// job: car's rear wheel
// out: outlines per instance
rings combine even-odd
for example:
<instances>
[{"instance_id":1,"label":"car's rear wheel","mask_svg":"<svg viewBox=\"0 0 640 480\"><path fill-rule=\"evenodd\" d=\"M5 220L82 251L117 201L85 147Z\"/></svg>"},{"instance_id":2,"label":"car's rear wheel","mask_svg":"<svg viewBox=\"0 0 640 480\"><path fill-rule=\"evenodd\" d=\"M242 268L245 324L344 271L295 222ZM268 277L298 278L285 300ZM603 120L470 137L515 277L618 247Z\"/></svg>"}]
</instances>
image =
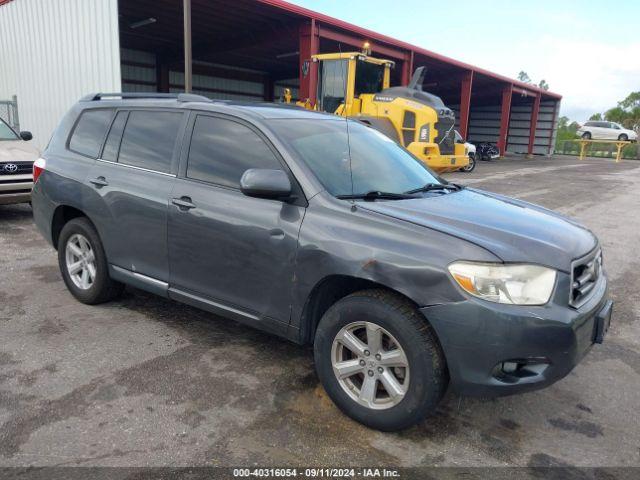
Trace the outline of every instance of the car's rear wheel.
<instances>
[{"instance_id":1,"label":"car's rear wheel","mask_svg":"<svg viewBox=\"0 0 640 480\"><path fill-rule=\"evenodd\" d=\"M620 134L618 138L619 141L628 141L628 136L625 134Z\"/></svg>"},{"instance_id":2,"label":"car's rear wheel","mask_svg":"<svg viewBox=\"0 0 640 480\"><path fill-rule=\"evenodd\" d=\"M583 133L581 138L585 140L590 140L592 137L590 132L586 132L584 133Z\"/></svg>"},{"instance_id":3,"label":"car's rear wheel","mask_svg":"<svg viewBox=\"0 0 640 480\"><path fill-rule=\"evenodd\" d=\"M448 379L444 358L434 334L424 318L409 301L396 294L382 290L367 290L355 293L340 300L327 311L318 325L314 345L314 357L318 375L329 396L345 414L370 427L386 431L396 431L410 426L420 421L435 410L445 391Z\"/></svg>"},{"instance_id":4,"label":"car's rear wheel","mask_svg":"<svg viewBox=\"0 0 640 480\"><path fill-rule=\"evenodd\" d=\"M476 166L476 159L474 154L469 154L469 164L462 168L461 167L461 171L466 172L470 172L474 170Z\"/></svg>"},{"instance_id":5,"label":"car's rear wheel","mask_svg":"<svg viewBox=\"0 0 640 480\"><path fill-rule=\"evenodd\" d=\"M74 297L81 302L87 304L96 304L108 301L116 297L122 293L124 285L111 279L108 272L108 266L103 247L98 234L89 220L83 217L71 219L64 227L59 235L58 250L58 257L59 265L65 284Z\"/></svg>"}]
</instances>

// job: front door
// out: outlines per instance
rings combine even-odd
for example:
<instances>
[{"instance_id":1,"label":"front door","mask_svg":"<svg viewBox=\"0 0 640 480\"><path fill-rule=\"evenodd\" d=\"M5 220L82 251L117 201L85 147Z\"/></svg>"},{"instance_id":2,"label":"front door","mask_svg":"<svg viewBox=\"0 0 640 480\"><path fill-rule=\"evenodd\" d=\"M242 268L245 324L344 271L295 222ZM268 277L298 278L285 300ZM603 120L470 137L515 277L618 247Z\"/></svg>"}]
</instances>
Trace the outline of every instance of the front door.
<instances>
[{"instance_id":1,"label":"front door","mask_svg":"<svg viewBox=\"0 0 640 480\"><path fill-rule=\"evenodd\" d=\"M190 148L184 152L179 177L176 182L169 208L169 235L170 287L181 295L203 300L223 309L259 320L267 318L286 324L289 320L290 291L292 287L299 231L305 211L304 207L283 201L246 197L239 189L240 177L249 168L287 169L278 154L262 134L249 125L229 117L199 114L191 120L192 130Z\"/></svg>"}]
</instances>

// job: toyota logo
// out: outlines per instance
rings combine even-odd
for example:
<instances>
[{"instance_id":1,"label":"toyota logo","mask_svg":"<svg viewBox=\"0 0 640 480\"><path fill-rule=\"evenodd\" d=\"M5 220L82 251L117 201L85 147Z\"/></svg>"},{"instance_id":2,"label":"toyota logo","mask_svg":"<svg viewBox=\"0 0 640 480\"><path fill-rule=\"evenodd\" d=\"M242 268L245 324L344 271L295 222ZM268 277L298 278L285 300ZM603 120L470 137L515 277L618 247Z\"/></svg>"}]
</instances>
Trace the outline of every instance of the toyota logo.
<instances>
[{"instance_id":1,"label":"toyota logo","mask_svg":"<svg viewBox=\"0 0 640 480\"><path fill-rule=\"evenodd\" d=\"M17 171L18 170L18 166L15 164L7 164L4 166L4 170L10 173L13 173Z\"/></svg>"}]
</instances>

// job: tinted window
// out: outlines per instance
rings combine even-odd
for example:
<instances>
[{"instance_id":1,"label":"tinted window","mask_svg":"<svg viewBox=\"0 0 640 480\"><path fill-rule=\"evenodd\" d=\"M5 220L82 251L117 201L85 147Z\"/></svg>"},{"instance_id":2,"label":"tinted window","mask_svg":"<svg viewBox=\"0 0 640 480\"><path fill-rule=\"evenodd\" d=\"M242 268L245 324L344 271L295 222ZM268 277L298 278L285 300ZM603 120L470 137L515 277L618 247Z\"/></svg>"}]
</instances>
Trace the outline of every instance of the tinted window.
<instances>
[{"instance_id":1,"label":"tinted window","mask_svg":"<svg viewBox=\"0 0 640 480\"><path fill-rule=\"evenodd\" d=\"M272 120L270 125L291 148L309 167L328 191L334 195L360 194L375 191L399 193L424 186L428 183L439 183L438 179L418 160L401 147L384 135L355 121L349 121L348 137L345 120Z\"/></svg>"},{"instance_id":2,"label":"tinted window","mask_svg":"<svg viewBox=\"0 0 640 480\"><path fill-rule=\"evenodd\" d=\"M128 112L119 112L116 117L113 123L103 150L102 159L115 162L117 161L121 138L127 118Z\"/></svg>"},{"instance_id":3,"label":"tinted window","mask_svg":"<svg viewBox=\"0 0 640 480\"><path fill-rule=\"evenodd\" d=\"M252 168L281 169L281 165L267 144L251 129L237 122L219 118L204 116L198 116L195 122L188 159L187 177L221 185L238 188L241 177L246 170Z\"/></svg>"},{"instance_id":4,"label":"tinted window","mask_svg":"<svg viewBox=\"0 0 640 480\"><path fill-rule=\"evenodd\" d=\"M356 65L355 90L355 95L358 96L363 93L376 93L382 90L385 66L381 65L377 65L359 60Z\"/></svg>"},{"instance_id":5,"label":"tinted window","mask_svg":"<svg viewBox=\"0 0 640 480\"><path fill-rule=\"evenodd\" d=\"M595 126L594 123L596 122L589 122L591 121L587 122L586 121L585 126Z\"/></svg>"},{"instance_id":6,"label":"tinted window","mask_svg":"<svg viewBox=\"0 0 640 480\"><path fill-rule=\"evenodd\" d=\"M178 133L183 117L183 113L160 111L131 111L129 116L122 139L118 161L124 164L166 173L170 172L172 159Z\"/></svg>"},{"instance_id":7,"label":"tinted window","mask_svg":"<svg viewBox=\"0 0 640 480\"><path fill-rule=\"evenodd\" d=\"M113 116L113 110L107 109L102 109L98 110L87 110L82 113L69 142L69 149L92 158L97 158L100 152L101 147Z\"/></svg>"}]
</instances>

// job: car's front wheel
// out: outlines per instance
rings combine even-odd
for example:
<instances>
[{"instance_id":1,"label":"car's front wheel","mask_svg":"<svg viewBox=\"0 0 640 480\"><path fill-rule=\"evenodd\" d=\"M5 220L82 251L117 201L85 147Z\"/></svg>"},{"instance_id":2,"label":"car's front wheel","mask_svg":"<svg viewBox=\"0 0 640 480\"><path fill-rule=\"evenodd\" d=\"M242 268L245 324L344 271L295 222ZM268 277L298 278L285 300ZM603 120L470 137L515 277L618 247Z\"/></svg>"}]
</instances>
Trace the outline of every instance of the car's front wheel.
<instances>
[{"instance_id":1,"label":"car's front wheel","mask_svg":"<svg viewBox=\"0 0 640 480\"><path fill-rule=\"evenodd\" d=\"M461 168L461 171L466 172L470 172L474 170L476 166L476 158L475 154L469 154L469 163L465 167Z\"/></svg>"},{"instance_id":2,"label":"car's front wheel","mask_svg":"<svg viewBox=\"0 0 640 480\"><path fill-rule=\"evenodd\" d=\"M618 138L619 141L628 141L628 136L625 134L620 134Z\"/></svg>"},{"instance_id":3,"label":"car's front wheel","mask_svg":"<svg viewBox=\"0 0 640 480\"><path fill-rule=\"evenodd\" d=\"M448 381L448 376L443 354L432 330L412 303L396 294L382 290L368 290L355 293L340 300L327 311L318 325L314 345L314 355L317 373L326 391L334 402L345 414L370 427L385 431L393 431L406 428L419 422L435 410L445 391Z\"/></svg>"},{"instance_id":4,"label":"car's front wheel","mask_svg":"<svg viewBox=\"0 0 640 480\"><path fill-rule=\"evenodd\" d=\"M64 226L60 234L58 244L58 256L59 266L65 283L68 289L76 299L85 304L96 304L108 301L122 293L124 285L109 278L108 265L102 244L96 229L87 218L79 217L71 220Z\"/></svg>"},{"instance_id":5,"label":"car's front wheel","mask_svg":"<svg viewBox=\"0 0 640 480\"><path fill-rule=\"evenodd\" d=\"M584 133L583 133L581 138L585 140L590 140L592 137L590 132L586 132Z\"/></svg>"}]
</instances>

